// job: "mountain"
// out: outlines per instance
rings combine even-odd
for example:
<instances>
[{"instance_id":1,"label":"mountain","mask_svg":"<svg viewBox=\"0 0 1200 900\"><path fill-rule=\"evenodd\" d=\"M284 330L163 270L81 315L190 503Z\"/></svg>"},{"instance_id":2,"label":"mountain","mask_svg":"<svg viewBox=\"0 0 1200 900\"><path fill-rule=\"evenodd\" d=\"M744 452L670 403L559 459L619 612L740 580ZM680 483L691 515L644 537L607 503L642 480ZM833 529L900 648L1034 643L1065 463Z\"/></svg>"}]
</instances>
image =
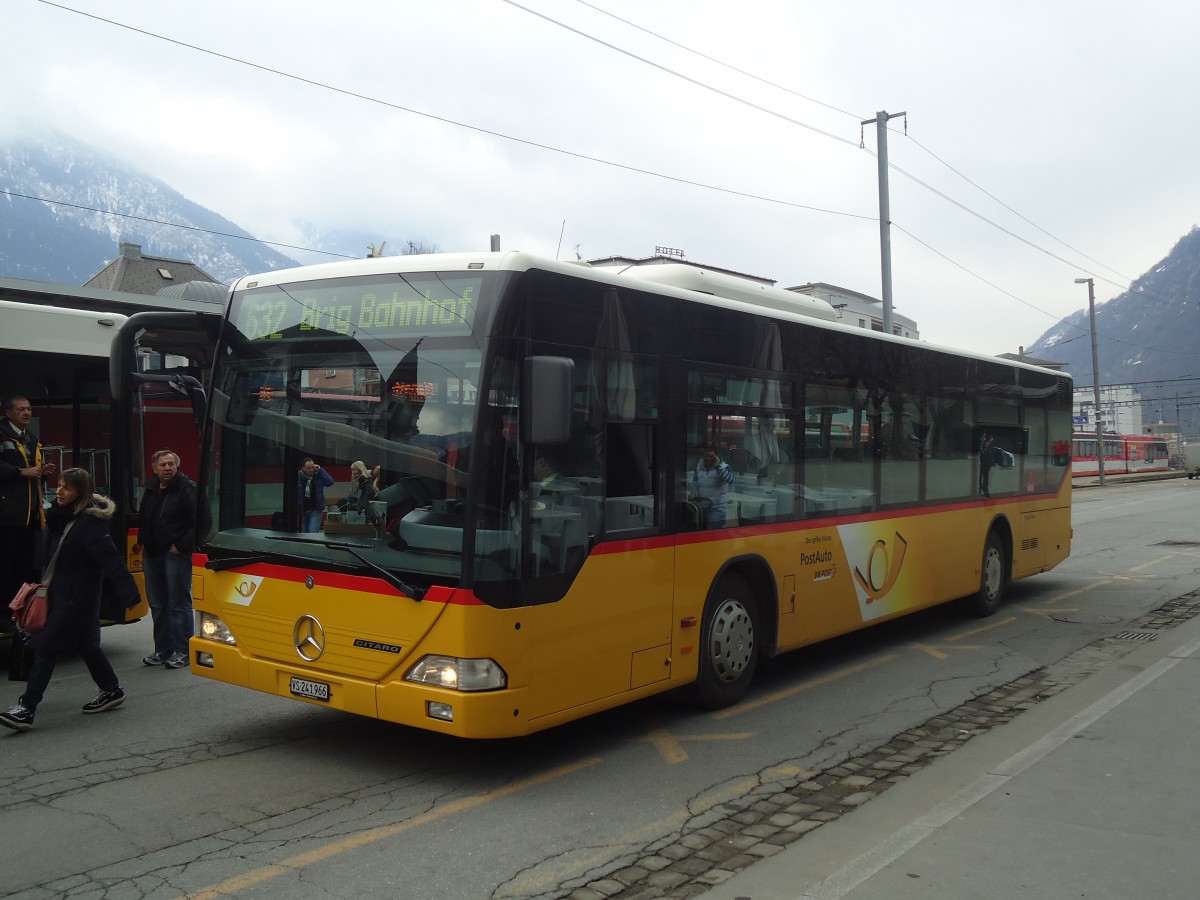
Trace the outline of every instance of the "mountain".
<instances>
[{"instance_id":1,"label":"mountain","mask_svg":"<svg viewBox=\"0 0 1200 900\"><path fill-rule=\"evenodd\" d=\"M0 195L0 276L80 285L117 256L120 241L140 244L145 254L192 261L214 278L227 284L240 275L295 266L298 262L256 241L249 233L218 214L191 201L160 180L104 153L99 149L61 135L16 140L0 147L0 188L10 193ZM174 227L156 223L168 222L191 227Z\"/></svg>"},{"instance_id":2,"label":"mountain","mask_svg":"<svg viewBox=\"0 0 1200 900\"><path fill-rule=\"evenodd\" d=\"M1095 316L1101 385L1134 384L1143 397L1173 398L1178 391L1196 395L1200 374L1197 339L1200 334L1200 230L1194 227L1162 260L1132 283L1130 289L1107 301L1095 303ZM1064 363L1080 387L1093 385L1089 317L1086 307L1059 322L1024 350L1027 355ZM1102 295L1106 282L1097 279L1096 292ZM1147 382L1176 382L1166 385Z\"/></svg>"}]
</instances>

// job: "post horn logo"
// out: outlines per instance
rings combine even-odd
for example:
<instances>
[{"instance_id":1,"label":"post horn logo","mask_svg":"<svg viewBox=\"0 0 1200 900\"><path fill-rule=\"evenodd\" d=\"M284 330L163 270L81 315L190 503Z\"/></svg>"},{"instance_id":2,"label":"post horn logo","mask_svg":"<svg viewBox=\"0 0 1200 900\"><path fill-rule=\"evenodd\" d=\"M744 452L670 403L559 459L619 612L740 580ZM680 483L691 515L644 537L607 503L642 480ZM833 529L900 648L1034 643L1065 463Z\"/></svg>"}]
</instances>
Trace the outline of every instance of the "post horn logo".
<instances>
[{"instance_id":1,"label":"post horn logo","mask_svg":"<svg viewBox=\"0 0 1200 900\"><path fill-rule=\"evenodd\" d=\"M241 596L248 599L253 596L257 589L258 585L254 582L244 581L235 586L234 590Z\"/></svg>"},{"instance_id":2,"label":"post horn logo","mask_svg":"<svg viewBox=\"0 0 1200 900\"><path fill-rule=\"evenodd\" d=\"M881 539L875 542L868 554L865 576L857 566L854 570L854 578L867 597L867 603L882 599L894 586L898 578L906 552L907 541L896 531L894 549L890 555L886 542ZM878 552L883 554L880 567L876 569L875 557ZM885 575L881 584L876 584L876 573Z\"/></svg>"}]
</instances>

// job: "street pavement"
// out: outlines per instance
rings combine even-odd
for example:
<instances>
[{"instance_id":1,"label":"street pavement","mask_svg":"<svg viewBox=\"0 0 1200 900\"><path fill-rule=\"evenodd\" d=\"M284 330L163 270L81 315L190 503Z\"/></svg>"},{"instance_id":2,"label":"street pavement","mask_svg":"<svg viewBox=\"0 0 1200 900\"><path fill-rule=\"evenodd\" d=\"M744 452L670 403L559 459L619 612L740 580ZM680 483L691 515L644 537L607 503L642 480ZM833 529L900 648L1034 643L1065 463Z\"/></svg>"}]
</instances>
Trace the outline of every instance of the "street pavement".
<instances>
[{"instance_id":1,"label":"street pavement","mask_svg":"<svg viewBox=\"0 0 1200 900\"><path fill-rule=\"evenodd\" d=\"M1087 898L1091 900L1127 900L1131 898L1194 898L1200 893L1200 623L1198 616L1119 657L1077 684L923 768L867 804L810 833L773 856L744 869L702 895L709 900L926 900L930 898Z\"/></svg>"}]
</instances>

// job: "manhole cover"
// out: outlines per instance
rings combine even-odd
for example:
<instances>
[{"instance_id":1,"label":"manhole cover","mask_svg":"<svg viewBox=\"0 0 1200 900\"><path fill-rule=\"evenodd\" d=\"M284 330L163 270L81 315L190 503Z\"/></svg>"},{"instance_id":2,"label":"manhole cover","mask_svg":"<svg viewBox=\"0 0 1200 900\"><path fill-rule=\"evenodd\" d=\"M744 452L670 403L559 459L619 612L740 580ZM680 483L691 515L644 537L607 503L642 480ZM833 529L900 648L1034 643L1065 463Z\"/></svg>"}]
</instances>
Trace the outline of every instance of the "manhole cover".
<instances>
[{"instance_id":1,"label":"manhole cover","mask_svg":"<svg viewBox=\"0 0 1200 900\"><path fill-rule=\"evenodd\" d=\"M1082 612L1073 612L1071 613L1065 613L1055 614L1051 616L1052 619L1066 623L1083 624L1109 624L1116 623L1120 621L1118 617L1096 613Z\"/></svg>"}]
</instances>

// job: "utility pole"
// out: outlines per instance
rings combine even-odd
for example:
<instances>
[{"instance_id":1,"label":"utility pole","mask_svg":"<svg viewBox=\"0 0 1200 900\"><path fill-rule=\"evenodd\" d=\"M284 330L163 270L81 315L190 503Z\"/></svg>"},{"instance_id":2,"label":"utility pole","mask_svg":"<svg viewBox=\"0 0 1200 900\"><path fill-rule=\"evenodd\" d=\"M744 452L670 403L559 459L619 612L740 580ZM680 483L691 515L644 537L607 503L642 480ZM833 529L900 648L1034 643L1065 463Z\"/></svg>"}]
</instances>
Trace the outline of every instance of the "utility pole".
<instances>
[{"instance_id":1,"label":"utility pole","mask_svg":"<svg viewBox=\"0 0 1200 900\"><path fill-rule=\"evenodd\" d=\"M1101 404L1100 374L1094 304L1094 280L1090 278L1077 278L1073 281L1078 284L1086 283L1088 287L1089 316L1091 336L1091 351L1093 370L1093 390L1096 421L1095 426L1097 445L1098 469L1098 480L1101 487L1105 485L1104 443L1102 425Z\"/></svg>"},{"instance_id":2,"label":"utility pole","mask_svg":"<svg viewBox=\"0 0 1200 900\"><path fill-rule=\"evenodd\" d=\"M861 125L875 124L877 129L877 158L878 168L882 286L883 322L884 332L890 336L893 332L893 313L890 238L890 210L888 180L887 123L892 118L906 116L906 112L890 114L885 111L878 111L874 119L862 120Z\"/></svg>"}]
</instances>

